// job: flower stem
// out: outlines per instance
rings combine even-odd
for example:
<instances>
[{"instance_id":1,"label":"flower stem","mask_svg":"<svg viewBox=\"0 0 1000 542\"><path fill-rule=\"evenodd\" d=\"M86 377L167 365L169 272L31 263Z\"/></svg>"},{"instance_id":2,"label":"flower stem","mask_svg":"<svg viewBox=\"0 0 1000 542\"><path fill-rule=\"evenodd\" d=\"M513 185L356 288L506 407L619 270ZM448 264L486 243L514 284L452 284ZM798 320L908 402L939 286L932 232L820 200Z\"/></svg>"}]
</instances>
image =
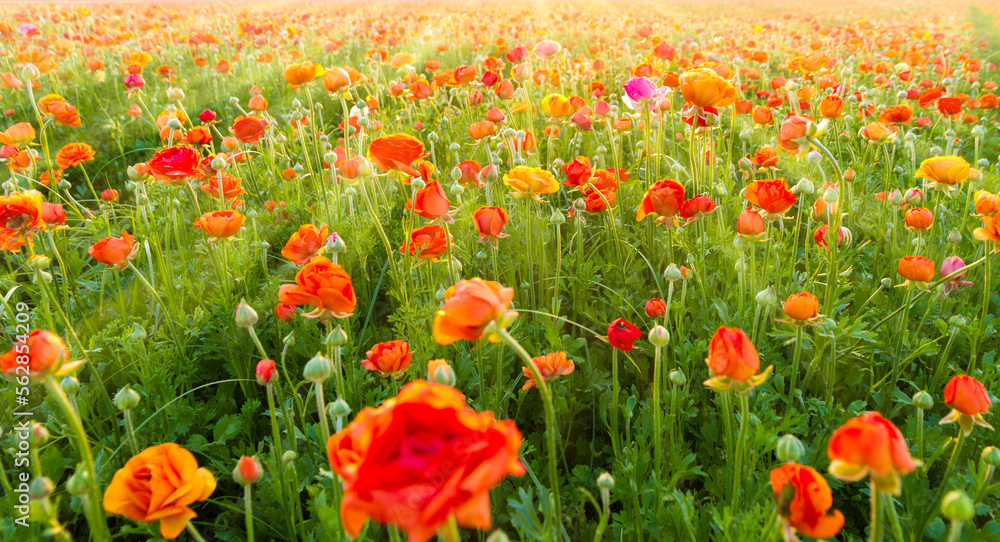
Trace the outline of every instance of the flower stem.
<instances>
[{"instance_id":1,"label":"flower stem","mask_svg":"<svg viewBox=\"0 0 1000 542\"><path fill-rule=\"evenodd\" d=\"M881 542L882 538L882 533L881 516L879 508L880 495L873 480L870 484L870 542Z\"/></svg>"},{"instance_id":2,"label":"flower stem","mask_svg":"<svg viewBox=\"0 0 1000 542\"><path fill-rule=\"evenodd\" d=\"M252 484L246 483L244 487L245 517L246 521L247 539L248 542L254 542L253 516L252 505Z\"/></svg>"},{"instance_id":3,"label":"flower stem","mask_svg":"<svg viewBox=\"0 0 1000 542\"><path fill-rule=\"evenodd\" d=\"M732 509L735 510L739 497L743 471L743 453L744 443L749 414L749 395L745 394L739 395L740 407L740 425L739 432L736 444L734 468L734 474L732 482Z\"/></svg>"},{"instance_id":4,"label":"flower stem","mask_svg":"<svg viewBox=\"0 0 1000 542\"><path fill-rule=\"evenodd\" d=\"M654 433L653 437L654 457L654 475L658 481L662 474L661 466L662 456L661 450L662 436L662 410L660 402L661 366L661 347L655 347L654 352L653 392L652 398Z\"/></svg>"}]
</instances>

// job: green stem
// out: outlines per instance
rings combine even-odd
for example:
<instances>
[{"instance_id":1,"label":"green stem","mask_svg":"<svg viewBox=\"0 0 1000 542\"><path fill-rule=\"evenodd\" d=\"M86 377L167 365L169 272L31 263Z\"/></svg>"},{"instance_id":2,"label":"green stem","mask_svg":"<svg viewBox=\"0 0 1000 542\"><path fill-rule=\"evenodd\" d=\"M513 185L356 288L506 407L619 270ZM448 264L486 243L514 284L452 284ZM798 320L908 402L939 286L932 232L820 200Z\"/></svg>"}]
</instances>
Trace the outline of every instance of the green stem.
<instances>
[{"instance_id":1,"label":"green stem","mask_svg":"<svg viewBox=\"0 0 1000 542\"><path fill-rule=\"evenodd\" d=\"M131 414L131 409L124 409L123 414L125 423L128 434L130 445L133 455L137 455L139 452L139 448L136 436L135 435L134 426Z\"/></svg>"},{"instance_id":2,"label":"green stem","mask_svg":"<svg viewBox=\"0 0 1000 542\"><path fill-rule=\"evenodd\" d=\"M882 538L882 533L881 516L879 508L880 500L880 495L875 486L875 482L873 480L870 484L870 542L881 542Z\"/></svg>"},{"instance_id":3,"label":"green stem","mask_svg":"<svg viewBox=\"0 0 1000 542\"><path fill-rule=\"evenodd\" d=\"M247 538L248 542L254 542L253 514L252 507L252 484L247 482L244 486L245 516L246 522Z\"/></svg>"},{"instance_id":4,"label":"green stem","mask_svg":"<svg viewBox=\"0 0 1000 542\"><path fill-rule=\"evenodd\" d=\"M653 392L652 402L654 429L653 441L654 453L654 463L655 467L654 474L657 480L661 479L662 472L661 467L662 455L661 451L662 437L662 410L660 401L661 367L661 347L655 347L654 352Z\"/></svg>"},{"instance_id":5,"label":"green stem","mask_svg":"<svg viewBox=\"0 0 1000 542\"><path fill-rule=\"evenodd\" d=\"M736 449L734 465L734 474L732 482L732 493L731 497L732 509L735 510L739 497L744 465L743 462L743 451L745 438L749 415L749 394L742 394L739 396L740 404L740 425L739 432L736 444Z\"/></svg>"}]
</instances>

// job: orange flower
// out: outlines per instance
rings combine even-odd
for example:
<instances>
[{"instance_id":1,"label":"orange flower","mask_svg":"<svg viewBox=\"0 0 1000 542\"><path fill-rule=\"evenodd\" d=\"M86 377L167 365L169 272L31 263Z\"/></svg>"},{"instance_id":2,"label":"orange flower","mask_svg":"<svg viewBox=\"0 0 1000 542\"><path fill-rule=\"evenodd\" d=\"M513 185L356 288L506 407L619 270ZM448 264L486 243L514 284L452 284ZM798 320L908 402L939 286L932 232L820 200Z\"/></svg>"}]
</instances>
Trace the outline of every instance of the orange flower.
<instances>
[{"instance_id":1,"label":"orange flower","mask_svg":"<svg viewBox=\"0 0 1000 542\"><path fill-rule=\"evenodd\" d=\"M904 221L907 226L916 230L922 231L930 228L934 221L934 214L928 209L919 207L915 207L906 211L904 215Z\"/></svg>"},{"instance_id":2,"label":"orange flower","mask_svg":"<svg viewBox=\"0 0 1000 542\"><path fill-rule=\"evenodd\" d=\"M678 181L671 179L664 179L655 182L646 192L637 210L636 221L642 221L646 216L657 215L656 222L661 223L666 222L669 228L673 225L674 217L680 209L685 200L685 189Z\"/></svg>"},{"instance_id":3,"label":"orange flower","mask_svg":"<svg viewBox=\"0 0 1000 542\"><path fill-rule=\"evenodd\" d=\"M247 144L253 144L259 141L265 134L266 122L255 116L239 117L235 120L231 130L235 137L241 142Z\"/></svg>"},{"instance_id":4,"label":"orange flower","mask_svg":"<svg viewBox=\"0 0 1000 542\"><path fill-rule=\"evenodd\" d=\"M299 229L291 235L286 244L281 251L282 256L290 260L295 264L300 265L304 264L314 257L320 254L326 239L329 235L329 230L328 226L324 224L318 229L312 224L306 224L299 227Z\"/></svg>"},{"instance_id":5,"label":"orange flower","mask_svg":"<svg viewBox=\"0 0 1000 542\"><path fill-rule=\"evenodd\" d=\"M35 135L35 131L33 127L30 123L18 123L11 126L4 131L0 133L0 144L9 145L20 148L34 139Z\"/></svg>"},{"instance_id":6,"label":"orange flower","mask_svg":"<svg viewBox=\"0 0 1000 542\"><path fill-rule=\"evenodd\" d=\"M518 199L530 196L539 201L544 201L537 195L559 192L559 184L551 172L543 169L525 166L517 166L508 171L502 181L516 192L512 196Z\"/></svg>"},{"instance_id":7,"label":"orange flower","mask_svg":"<svg viewBox=\"0 0 1000 542\"><path fill-rule=\"evenodd\" d=\"M835 477L844 481L858 481L870 475L876 489L899 496L902 485L900 477L915 470L916 463L910 455L904 438L896 426L877 412L867 412L859 416L851 419L835 431L828 444L828 456L831 461L829 472Z\"/></svg>"},{"instance_id":8,"label":"orange flower","mask_svg":"<svg viewBox=\"0 0 1000 542\"><path fill-rule=\"evenodd\" d=\"M323 75L323 83L324 87L330 94L334 94L345 88L347 88L352 82L350 75L342 68L336 68L336 67L325 71Z\"/></svg>"},{"instance_id":9,"label":"orange flower","mask_svg":"<svg viewBox=\"0 0 1000 542\"><path fill-rule=\"evenodd\" d=\"M0 373L12 379L22 376L28 376L33 380L39 380L47 374L59 376L67 374L82 364L83 360L77 362L69 363L69 353L64 341L56 334L46 330L34 330L27 336L26 340L18 341L11 350L0 356Z\"/></svg>"},{"instance_id":10,"label":"orange flower","mask_svg":"<svg viewBox=\"0 0 1000 542\"><path fill-rule=\"evenodd\" d=\"M128 261L134 258L138 250L138 246L133 237L127 231L123 230L120 238L110 237L104 238L93 245L87 250L89 255L100 262L109 265L122 269L128 265Z\"/></svg>"},{"instance_id":11,"label":"orange flower","mask_svg":"<svg viewBox=\"0 0 1000 542\"><path fill-rule=\"evenodd\" d=\"M408 238L400 249L401 253L422 259L436 259L444 254L448 252L448 248L447 233L443 225L432 224L412 230Z\"/></svg>"},{"instance_id":12,"label":"orange flower","mask_svg":"<svg viewBox=\"0 0 1000 542\"><path fill-rule=\"evenodd\" d=\"M994 242L994 252L1000 251L1000 217L981 216L982 227L976 228L973 232L974 238L981 241Z\"/></svg>"},{"instance_id":13,"label":"orange flower","mask_svg":"<svg viewBox=\"0 0 1000 542\"><path fill-rule=\"evenodd\" d=\"M949 381L944 390L944 402L953 409L948 415L941 420L940 424L953 423L957 421L966 435L970 434L975 424L993 430L992 426L983 419L983 414L987 414L992 403L984 386L976 379L967 375L956 375Z\"/></svg>"},{"instance_id":14,"label":"orange flower","mask_svg":"<svg viewBox=\"0 0 1000 542\"><path fill-rule=\"evenodd\" d=\"M40 99L38 103L38 107L42 114L53 118L59 123L70 126L81 126L81 121L77 109L60 96L55 94L50 94Z\"/></svg>"},{"instance_id":15,"label":"orange flower","mask_svg":"<svg viewBox=\"0 0 1000 542\"><path fill-rule=\"evenodd\" d=\"M821 475L813 468L796 463L786 463L770 471L770 479L779 513L788 526L805 535L817 538L830 538L836 535L843 526L845 519L839 509L829 513L832 506L832 495L829 485Z\"/></svg>"},{"instance_id":16,"label":"orange flower","mask_svg":"<svg viewBox=\"0 0 1000 542\"><path fill-rule=\"evenodd\" d=\"M714 377L704 383L718 391L726 391L739 383L739 391L747 391L765 380L771 369L769 366L763 374L757 374L760 368L759 356L754 346L744 332L738 328L719 327L710 342L708 355L706 362Z\"/></svg>"},{"instance_id":17,"label":"orange flower","mask_svg":"<svg viewBox=\"0 0 1000 542\"><path fill-rule=\"evenodd\" d=\"M763 169L776 167L779 161L779 156L777 151L773 148L769 146L764 146L757 150L752 158L750 158L750 161Z\"/></svg>"},{"instance_id":18,"label":"orange flower","mask_svg":"<svg viewBox=\"0 0 1000 542\"><path fill-rule=\"evenodd\" d=\"M184 146L174 146L156 152L148 163L149 173L155 178L166 182L181 181L196 175L198 171L199 159L198 153L194 149Z\"/></svg>"},{"instance_id":19,"label":"orange flower","mask_svg":"<svg viewBox=\"0 0 1000 542\"><path fill-rule=\"evenodd\" d=\"M765 228L765 224L763 219L757 211L748 209L742 212L737 219L737 232L742 235L746 236L753 237L763 234Z\"/></svg>"},{"instance_id":20,"label":"orange flower","mask_svg":"<svg viewBox=\"0 0 1000 542\"><path fill-rule=\"evenodd\" d=\"M478 413L468 407L461 393L450 386L417 380L403 387L397 397L389 399L377 408L365 407L343 431L331 437L326 444L330 465L343 481L341 521L349 536L357 538L369 518L394 525L406 531L410 542L427 542L452 517L463 527L487 529L491 526L489 491L509 474L521 476L526 471L516 456L523 439L512 420L497 421L490 412Z\"/></svg>"},{"instance_id":21,"label":"orange flower","mask_svg":"<svg viewBox=\"0 0 1000 542\"><path fill-rule=\"evenodd\" d=\"M886 125L893 124L900 124L907 123L911 120L913 113L912 107L907 104L891 105L881 112L878 118L881 123Z\"/></svg>"},{"instance_id":22,"label":"orange flower","mask_svg":"<svg viewBox=\"0 0 1000 542\"><path fill-rule=\"evenodd\" d=\"M567 358L565 352L553 352L543 356L532 358L531 362L536 368L546 382L553 380L559 376L572 373L575 369L575 365L573 361ZM532 371L529 367L523 367L523 374L527 380L521 389L526 390L538 386Z\"/></svg>"},{"instance_id":23,"label":"orange flower","mask_svg":"<svg viewBox=\"0 0 1000 542\"><path fill-rule=\"evenodd\" d=\"M438 181L432 181L426 184L424 188L416 190L414 196L406 202L405 207L407 210L411 210L419 216L432 220L443 218L445 222L450 222L450 218L448 215L450 203L445 193L443 188Z\"/></svg>"},{"instance_id":24,"label":"orange flower","mask_svg":"<svg viewBox=\"0 0 1000 542\"><path fill-rule=\"evenodd\" d=\"M247 192L241 187L242 179L227 173L222 174L222 197L227 200L232 199ZM208 177L200 186L201 191L216 199L220 197L219 176L216 174Z\"/></svg>"},{"instance_id":25,"label":"orange flower","mask_svg":"<svg viewBox=\"0 0 1000 542\"><path fill-rule=\"evenodd\" d=\"M502 231L509 218L508 214L503 208L492 206L487 207L481 207L474 212L473 217L475 226L480 236L478 242L488 242L495 246L499 238L508 237Z\"/></svg>"},{"instance_id":26,"label":"orange flower","mask_svg":"<svg viewBox=\"0 0 1000 542\"><path fill-rule=\"evenodd\" d=\"M844 102L838 95L828 95L821 100L818 108L821 117L834 119L842 117L844 109Z\"/></svg>"},{"instance_id":27,"label":"orange flower","mask_svg":"<svg viewBox=\"0 0 1000 542\"><path fill-rule=\"evenodd\" d=\"M216 239L221 238L228 238L236 234L239 230L244 222L246 217L237 211L227 210L215 211L208 212L199 217L193 224L196 228L200 229L208 235Z\"/></svg>"},{"instance_id":28,"label":"orange flower","mask_svg":"<svg viewBox=\"0 0 1000 542\"><path fill-rule=\"evenodd\" d=\"M65 170L85 162L92 161L95 155L94 149L89 145L85 143L69 143L61 148L56 155L56 162L59 168Z\"/></svg>"},{"instance_id":29,"label":"orange flower","mask_svg":"<svg viewBox=\"0 0 1000 542\"><path fill-rule=\"evenodd\" d=\"M413 162L427 156L423 151L424 147L422 142L413 136L403 133L394 133L374 139L369 145L368 152L370 157L383 172L394 170L403 172L414 178L420 174L412 168Z\"/></svg>"},{"instance_id":30,"label":"orange flower","mask_svg":"<svg viewBox=\"0 0 1000 542\"><path fill-rule=\"evenodd\" d=\"M792 116L785 119L781 124L777 138L779 143L783 149L793 155L797 154L801 146L799 142L806 137L809 126L813 121L808 116Z\"/></svg>"},{"instance_id":31,"label":"orange flower","mask_svg":"<svg viewBox=\"0 0 1000 542\"><path fill-rule=\"evenodd\" d=\"M440 345L448 345L462 339L472 341L482 338L486 327L504 316L514 296L513 288L504 287L498 283L477 278L460 281L447 292L442 308L436 312L433 327L434 338ZM499 340L495 337L488 337L492 340Z\"/></svg>"},{"instance_id":32,"label":"orange flower","mask_svg":"<svg viewBox=\"0 0 1000 542\"><path fill-rule=\"evenodd\" d=\"M307 83L324 74L324 69L318 64L310 63L305 63L289 65L282 74L285 80L293 87L297 87L302 84Z\"/></svg>"},{"instance_id":33,"label":"orange flower","mask_svg":"<svg viewBox=\"0 0 1000 542\"><path fill-rule=\"evenodd\" d=\"M470 137L477 141L491 135L495 132L495 127L494 123L488 120L483 120L469 126L468 131Z\"/></svg>"},{"instance_id":34,"label":"orange flower","mask_svg":"<svg viewBox=\"0 0 1000 542\"><path fill-rule=\"evenodd\" d=\"M791 294L783 304L783 310L788 317L796 321L797 324L816 318L818 315L819 304L816 296L809 292L803 292L799 293Z\"/></svg>"},{"instance_id":35,"label":"orange flower","mask_svg":"<svg viewBox=\"0 0 1000 542\"><path fill-rule=\"evenodd\" d=\"M216 489L216 479L207 469L198 467L194 454L174 443L167 443L148 448L130 459L123 468L116 472L103 497L104 510L110 514L123 515L137 521L148 523L159 520L161 536L167 539L175 539L197 515L188 505L206 500Z\"/></svg>"},{"instance_id":36,"label":"orange flower","mask_svg":"<svg viewBox=\"0 0 1000 542\"><path fill-rule=\"evenodd\" d=\"M411 364L412 356L408 343L400 339L375 344L366 354L367 358L361 361L362 366L371 371L379 371L384 376L392 375L396 379L401 378L403 374Z\"/></svg>"},{"instance_id":37,"label":"orange flower","mask_svg":"<svg viewBox=\"0 0 1000 542\"><path fill-rule=\"evenodd\" d=\"M1000 207L1000 200L996 195L984 190L980 190L974 194L974 198L976 213L980 215L994 215Z\"/></svg>"},{"instance_id":38,"label":"orange flower","mask_svg":"<svg viewBox=\"0 0 1000 542\"><path fill-rule=\"evenodd\" d=\"M298 271L295 277L295 284L284 284L279 289L279 302L293 306L309 305L316 307L314 311L302 315L311 318L319 318L323 321L329 321L332 317L347 318L353 314L357 301L350 276L338 265L323 256L316 256Z\"/></svg>"},{"instance_id":39,"label":"orange flower","mask_svg":"<svg viewBox=\"0 0 1000 542\"><path fill-rule=\"evenodd\" d=\"M46 202L42 202L41 207L40 216L47 226L60 225L66 221L66 215L62 204L54 204Z\"/></svg>"},{"instance_id":40,"label":"orange flower","mask_svg":"<svg viewBox=\"0 0 1000 542\"><path fill-rule=\"evenodd\" d=\"M923 256L905 256L899 260L897 268L899 274L909 281L920 282L925 282L933 279L935 274L935 262Z\"/></svg>"},{"instance_id":41,"label":"orange flower","mask_svg":"<svg viewBox=\"0 0 1000 542\"><path fill-rule=\"evenodd\" d=\"M722 108L733 104L737 97L737 90L733 85L718 75L716 71L710 68L697 68L684 72L680 78L680 86L681 92L686 101L700 108L709 107Z\"/></svg>"},{"instance_id":42,"label":"orange flower","mask_svg":"<svg viewBox=\"0 0 1000 542\"><path fill-rule=\"evenodd\" d=\"M41 218L42 194L34 189L21 192L16 192L5 195L0 195L0 228L13 231L20 235L28 234L35 229L43 227L45 223Z\"/></svg>"},{"instance_id":43,"label":"orange flower","mask_svg":"<svg viewBox=\"0 0 1000 542\"><path fill-rule=\"evenodd\" d=\"M861 128L860 133L861 136L871 142L879 142L893 139L896 135L898 129L894 126L887 126L879 122L873 122L875 123L870 123Z\"/></svg>"},{"instance_id":44,"label":"orange flower","mask_svg":"<svg viewBox=\"0 0 1000 542\"><path fill-rule=\"evenodd\" d=\"M952 186L962 182L969 178L971 170L970 164L963 157L951 155L952 156L940 156L929 158L921 162L919 169L915 173L915 178L928 180L933 182L937 186L945 185L945 187Z\"/></svg>"},{"instance_id":45,"label":"orange flower","mask_svg":"<svg viewBox=\"0 0 1000 542\"><path fill-rule=\"evenodd\" d=\"M770 217L778 216L788 211L797 200L797 196L791 193L784 178L764 179L750 182L746 188L746 199L752 204L762 208Z\"/></svg>"}]
</instances>

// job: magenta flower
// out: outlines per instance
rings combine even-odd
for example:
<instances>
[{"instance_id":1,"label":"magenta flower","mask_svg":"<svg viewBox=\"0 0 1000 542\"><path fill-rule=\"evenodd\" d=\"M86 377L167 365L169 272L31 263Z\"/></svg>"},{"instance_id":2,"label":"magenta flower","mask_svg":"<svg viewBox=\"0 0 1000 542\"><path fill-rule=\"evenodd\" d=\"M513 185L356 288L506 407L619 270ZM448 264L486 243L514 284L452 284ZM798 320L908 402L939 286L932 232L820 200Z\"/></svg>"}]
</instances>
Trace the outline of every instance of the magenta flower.
<instances>
[{"instance_id":1,"label":"magenta flower","mask_svg":"<svg viewBox=\"0 0 1000 542\"><path fill-rule=\"evenodd\" d=\"M669 89L665 87L659 87L652 81L645 77L635 77L623 85L626 94L622 97L623 102L633 111L638 110L644 107L648 107L652 111L656 111L665 98L666 94Z\"/></svg>"},{"instance_id":2,"label":"magenta flower","mask_svg":"<svg viewBox=\"0 0 1000 542\"><path fill-rule=\"evenodd\" d=\"M128 74L124 81L124 85L129 91L133 91L138 89L144 86L144 80L140 74Z\"/></svg>"},{"instance_id":3,"label":"magenta flower","mask_svg":"<svg viewBox=\"0 0 1000 542\"><path fill-rule=\"evenodd\" d=\"M957 256L951 256L944 259L940 267L939 273L942 278L961 270L966 266L963 260ZM945 282L944 287L944 295L948 295L953 290L957 289L962 286L972 286L972 282L961 280L965 273L963 270L961 273Z\"/></svg>"}]
</instances>

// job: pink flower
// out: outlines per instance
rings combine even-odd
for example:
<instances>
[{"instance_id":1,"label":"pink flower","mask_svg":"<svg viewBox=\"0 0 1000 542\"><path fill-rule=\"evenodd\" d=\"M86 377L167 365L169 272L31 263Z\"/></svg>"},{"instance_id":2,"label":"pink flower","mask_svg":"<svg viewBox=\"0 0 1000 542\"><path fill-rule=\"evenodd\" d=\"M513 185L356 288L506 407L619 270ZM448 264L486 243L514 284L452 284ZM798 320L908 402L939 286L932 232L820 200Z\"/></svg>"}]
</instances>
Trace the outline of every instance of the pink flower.
<instances>
[{"instance_id":1,"label":"pink flower","mask_svg":"<svg viewBox=\"0 0 1000 542\"><path fill-rule=\"evenodd\" d=\"M131 91L136 90L144 86L144 80L140 74L130 74L126 76L124 81L124 85L127 89Z\"/></svg>"},{"instance_id":2,"label":"pink flower","mask_svg":"<svg viewBox=\"0 0 1000 542\"><path fill-rule=\"evenodd\" d=\"M559 43L552 40L542 40L535 45L533 49L534 56L539 59L543 59L555 55L561 51L562 47Z\"/></svg>"},{"instance_id":3,"label":"pink flower","mask_svg":"<svg viewBox=\"0 0 1000 542\"><path fill-rule=\"evenodd\" d=\"M966 265L960 256L951 256L944 259L940 267L939 274L943 278L963 269ZM972 286L972 282L960 280L966 272L963 271L944 283L944 295L948 295L952 291L962 286Z\"/></svg>"},{"instance_id":4,"label":"pink flower","mask_svg":"<svg viewBox=\"0 0 1000 542\"><path fill-rule=\"evenodd\" d=\"M626 94L622 98L623 102L633 111L640 109L645 106L652 111L658 110L660 104L664 99L668 90L666 87L659 87L649 79L645 77L635 77L623 85Z\"/></svg>"}]
</instances>

